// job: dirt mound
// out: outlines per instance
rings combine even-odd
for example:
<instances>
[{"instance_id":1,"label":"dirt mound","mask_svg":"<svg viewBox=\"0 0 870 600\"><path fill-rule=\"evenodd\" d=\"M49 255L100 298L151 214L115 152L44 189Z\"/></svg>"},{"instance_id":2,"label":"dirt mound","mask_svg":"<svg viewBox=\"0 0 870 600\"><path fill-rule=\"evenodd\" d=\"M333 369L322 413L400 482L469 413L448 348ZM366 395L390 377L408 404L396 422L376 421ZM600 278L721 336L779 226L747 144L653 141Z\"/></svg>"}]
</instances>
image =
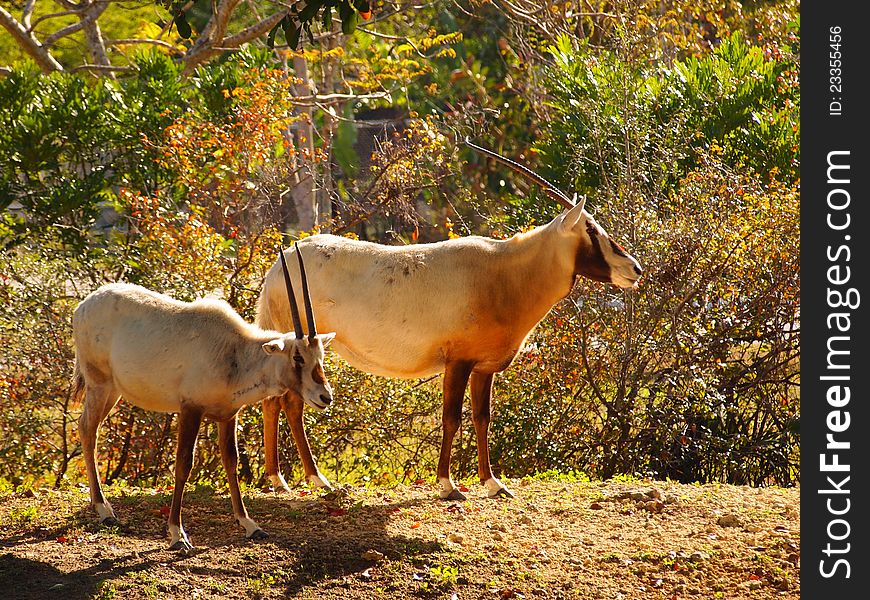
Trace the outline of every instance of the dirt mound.
<instances>
[{"instance_id":1,"label":"dirt mound","mask_svg":"<svg viewBox=\"0 0 870 600\"><path fill-rule=\"evenodd\" d=\"M592 482L506 480L516 499L486 499L482 487L470 484L466 502L439 501L435 487L429 483L391 488L347 488L327 495L300 489L289 495L247 490L245 500L252 517L271 535L265 540L251 543L243 538L244 530L233 522L228 495L200 485L185 495L183 523L197 549L187 556L169 550L165 523L171 491L111 486L106 493L123 525L108 529L98 527L85 489L33 491L0 498L0 596L11 599L130 598L391 598L575 598L579 599L800 598L799 489L757 488L631 480Z\"/></svg>"}]
</instances>

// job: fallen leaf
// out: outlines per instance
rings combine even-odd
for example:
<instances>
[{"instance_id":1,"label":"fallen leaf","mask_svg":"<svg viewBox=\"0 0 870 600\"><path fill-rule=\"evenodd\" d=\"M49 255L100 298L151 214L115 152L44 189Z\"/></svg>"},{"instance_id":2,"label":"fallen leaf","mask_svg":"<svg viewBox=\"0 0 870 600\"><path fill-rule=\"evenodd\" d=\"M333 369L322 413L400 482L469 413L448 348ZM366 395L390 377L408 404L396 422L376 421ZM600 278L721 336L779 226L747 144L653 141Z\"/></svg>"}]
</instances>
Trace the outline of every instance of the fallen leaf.
<instances>
[{"instance_id":1,"label":"fallen leaf","mask_svg":"<svg viewBox=\"0 0 870 600\"><path fill-rule=\"evenodd\" d=\"M420 527L422 523L416 522L412 524L411 523L410 528L415 529Z\"/></svg>"}]
</instances>

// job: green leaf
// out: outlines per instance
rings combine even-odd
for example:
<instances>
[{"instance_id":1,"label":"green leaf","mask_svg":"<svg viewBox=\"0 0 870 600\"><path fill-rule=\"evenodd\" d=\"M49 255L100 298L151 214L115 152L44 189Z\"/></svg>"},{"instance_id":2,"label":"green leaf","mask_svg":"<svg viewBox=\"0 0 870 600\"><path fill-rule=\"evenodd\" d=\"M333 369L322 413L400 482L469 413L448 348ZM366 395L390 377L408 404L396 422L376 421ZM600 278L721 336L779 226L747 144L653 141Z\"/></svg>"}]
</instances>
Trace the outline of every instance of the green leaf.
<instances>
[{"instance_id":1,"label":"green leaf","mask_svg":"<svg viewBox=\"0 0 870 600\"><path fill-rule=\"evenodd\" d=\"M346 19L342 18L342 31L345 35L349 35L353 33L357 27L358 19L358 13L351 11Z\"/></svg>"},{"instance_id":2,"label":"green leaf","mask_svg":"<svg viewBox=\"0 0 870 600\"><path fill-rule=\"evenodd\" d=\"M296 50L298 46L302 27L296 27L291 24L289 28L284 28L285 38L287 44L291 49Z\"/></svg>"},{"instance_id":3,"label":"green leaf","mask_svg":"<svg viewBox=\"0 0 870 600\"><path fill-rule=\"evenodd\" d=\"M274 41L278 30L281 25L280 21L268 34L267 43L268 48L273 49L274 47Z\"/></svg>"},{"instance_id":4,"label":"green leaf","mask_svg":"<svg viewBox=\"0 0 870 600\"><path fill-rule=\"evenodd\" d=\"M175 23L178 34L184 39L189 39L192 35L192 29L188 22L184 13L181 13L175 17Z\"/></svg>"},{"instance_id":5,"label":"green leaf","mask_svg":"<svg viewBox=\"0 0 870 600\"><path fill-rule=\"evenodd\" d=\"M298 20L302 23L310 22L311 20L315 18L318 11L321 7L321 2L313 1L309 0L306 5L298 14Z\"/></svg>"}]
</instances>

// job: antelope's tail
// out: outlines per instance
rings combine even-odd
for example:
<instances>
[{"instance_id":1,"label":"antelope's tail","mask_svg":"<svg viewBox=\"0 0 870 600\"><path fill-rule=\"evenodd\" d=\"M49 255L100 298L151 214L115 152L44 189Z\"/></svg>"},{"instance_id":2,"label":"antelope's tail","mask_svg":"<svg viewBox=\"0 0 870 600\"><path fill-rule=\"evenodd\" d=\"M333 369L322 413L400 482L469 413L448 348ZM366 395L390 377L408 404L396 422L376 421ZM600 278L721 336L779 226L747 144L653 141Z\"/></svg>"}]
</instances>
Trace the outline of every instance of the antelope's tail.
<instances>
[{"instance_id":1,"label":"antelope's tail","mask_svg":"<svg viewBox=\"0 0 870 600\"><path fill-rule=\"evenodd\" d=\"M76 405L81 404L85 389L85 382L78 359L76 356L73 376L71 382L71 387L72 391L71 396L71 404Z\"/></svg>"}]
</instances>

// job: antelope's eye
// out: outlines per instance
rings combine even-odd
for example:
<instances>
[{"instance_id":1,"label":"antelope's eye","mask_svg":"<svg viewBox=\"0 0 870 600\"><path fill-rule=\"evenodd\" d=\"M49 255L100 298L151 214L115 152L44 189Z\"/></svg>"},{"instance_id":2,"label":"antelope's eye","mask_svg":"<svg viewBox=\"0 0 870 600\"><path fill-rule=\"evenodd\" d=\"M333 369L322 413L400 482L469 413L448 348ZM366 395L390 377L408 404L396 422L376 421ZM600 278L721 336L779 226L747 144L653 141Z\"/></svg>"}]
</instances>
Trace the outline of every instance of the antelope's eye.
<instances>
[{"instance_id":1,"label":"antelope's eye","mask_svg":"<svg viewBox=\"0 0 870 600\"><path fill-rule=\"evenodd\" d=\"M298 354L293 357L296 366L300 368L304 366L305 362L304 358L300 355Z\"/></svg>"},{"instance_id":2,"label":"antelope's eye","mask_svg":"<svg viewBox=\"0 0 870 600\"><path fill-rule=\"evenodd\" d=\"M591 222L587 222L586 229L587 232L590 237L598 236L598 232L596 228Z\"/></svg>"}]
</instances>

